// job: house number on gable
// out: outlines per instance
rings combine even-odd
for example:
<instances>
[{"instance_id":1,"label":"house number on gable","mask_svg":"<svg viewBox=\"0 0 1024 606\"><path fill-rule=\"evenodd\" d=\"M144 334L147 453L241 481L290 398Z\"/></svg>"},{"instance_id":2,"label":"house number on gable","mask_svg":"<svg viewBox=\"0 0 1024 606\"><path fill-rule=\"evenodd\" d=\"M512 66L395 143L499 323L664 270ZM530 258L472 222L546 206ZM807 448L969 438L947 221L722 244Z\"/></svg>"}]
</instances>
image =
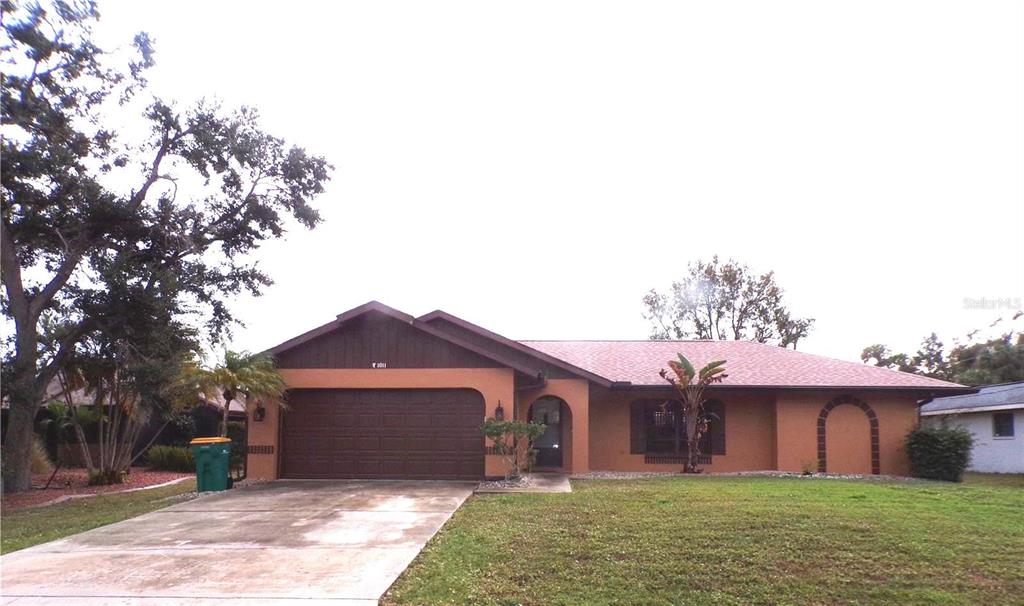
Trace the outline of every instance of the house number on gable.
<instances>
[{"instance_id":1,"label":"house number on gable","mask_svg":"<svg viewBox=\"0 0 1024 606\"><path fill-rule=\"evenodd\" d=\"M387 368L387 363L385 362L371 362L371 368L376 369L383 369Z\"/></svg>"}]
</instances>

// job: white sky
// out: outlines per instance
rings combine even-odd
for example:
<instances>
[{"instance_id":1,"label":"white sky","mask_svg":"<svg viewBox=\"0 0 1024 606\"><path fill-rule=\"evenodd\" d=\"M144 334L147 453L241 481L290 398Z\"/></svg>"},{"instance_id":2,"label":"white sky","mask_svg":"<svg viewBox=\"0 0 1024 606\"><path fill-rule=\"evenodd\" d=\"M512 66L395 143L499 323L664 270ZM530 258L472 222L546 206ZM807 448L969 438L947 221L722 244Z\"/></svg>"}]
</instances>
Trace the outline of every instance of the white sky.
<instances>
[{"instance_id":1,"label":"white sky","mask_svg":"<svg viewBox=\"0 0 1024 606\"><path fill-rule=\"evenodd\" d=\"M1024 297L1024 2L648 2L350 2L342 3L102 1L104 40L126 43L141 29L157 40L157 66L149 77L157 94L184 102L204 96L260 108L267 130L325 156L337 167L326 195L317 201L326 222L312 233L296 228L285 241L264 246L258 258L277 283L259 300L241 299L232 307L248 327L237 331L232 347L260 351L373 298L418 316L438 307L514 339L646 338L640 297L682 275L687 262L717 253L778 274L794 312L818 318L802 350L856 360L863 346L880 341L911 352L930 330L948 338L987 324L1005 310L966 310L963 298Z\"/></svg>"}]
</instances>

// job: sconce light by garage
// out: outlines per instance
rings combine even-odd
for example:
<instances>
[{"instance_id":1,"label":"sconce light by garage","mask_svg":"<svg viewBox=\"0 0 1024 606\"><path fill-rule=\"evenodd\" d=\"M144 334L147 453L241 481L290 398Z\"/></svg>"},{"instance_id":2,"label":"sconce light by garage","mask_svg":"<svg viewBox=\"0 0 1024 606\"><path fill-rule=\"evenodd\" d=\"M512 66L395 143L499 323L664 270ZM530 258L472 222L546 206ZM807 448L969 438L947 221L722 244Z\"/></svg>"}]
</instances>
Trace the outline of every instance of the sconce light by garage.
<instances>
[{"instance_id":1,"label":"sconce light by garage","mask_svg":"<svg viewBox=\"0 0 1024 606\"><path fill-rule=\"evenodd\" d=\"M253 412L253 420L256 422L261 422L265 420L266 410L264 406L260 402L257 406Z\"/></svg>"},{"instance_id":2,"label":"sconce light by garage","mask_svg":"<svg viewBox=\"0 0 1024 606\"><path fill-rule=\"evenodd\" d=\"M494 418L499 421L504 421L504 410L500 400L499 400L497 408L495 409Z\"/></svg>"}]
</instances>

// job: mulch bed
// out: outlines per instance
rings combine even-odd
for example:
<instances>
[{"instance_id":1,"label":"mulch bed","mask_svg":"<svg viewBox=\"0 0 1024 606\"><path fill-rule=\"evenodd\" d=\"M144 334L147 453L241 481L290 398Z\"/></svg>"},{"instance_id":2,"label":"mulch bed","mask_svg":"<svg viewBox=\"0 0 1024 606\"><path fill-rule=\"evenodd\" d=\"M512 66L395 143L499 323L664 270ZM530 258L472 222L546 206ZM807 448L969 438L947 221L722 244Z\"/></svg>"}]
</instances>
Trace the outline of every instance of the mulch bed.
<instances>
[{"instance_id":1,"label":"mulch bed","mask_svg":"<svg viewBox=\"0 0 1024 606\"><path fill-rule=\"evenodd\" d=\"M65 497L75 495L83 495L106 494L157 485L185 477L192 477L191 473L160 471L152 471L142 467L133 467L123 484L100 486L88 486L88 470L77 468L61 469L52 480L48 489L42 490L51 474L34 475L32 479L32 490L24 493L4 494L0 503L0 508L7 510L44 505Z\"/></svg>"}]
</instances>

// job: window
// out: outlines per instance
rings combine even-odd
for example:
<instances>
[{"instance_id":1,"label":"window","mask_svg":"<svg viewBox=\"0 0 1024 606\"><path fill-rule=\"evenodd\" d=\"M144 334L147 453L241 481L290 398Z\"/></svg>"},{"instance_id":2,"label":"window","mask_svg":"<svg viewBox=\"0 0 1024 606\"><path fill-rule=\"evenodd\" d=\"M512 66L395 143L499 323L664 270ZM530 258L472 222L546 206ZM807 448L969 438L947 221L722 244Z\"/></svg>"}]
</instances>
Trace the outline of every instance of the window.
<instances>
[{"instance_id":1,"label":"window","mask_svg":"<svg viewBox=\"0 0 1024 606\"><path fill-rule=\"evenodd\" d=\"M676 400L645 399L632 402L630 427L631 433L631 453L666 455L687 453L686 430L680 402ZM709 427L700 443L700 452L705 455L725 455L724 407L720 401L713 400L705 403L705 413L708 417Z\"/></svg>"},{"instance_id":2,"label":"window","mask_svg":"<svg viewBox=\"0 0 1024 606\"><path fill-rule=\"evenodd\" d=\"M658 402L654 401L646 401L643 416L646 438L646 452L653 453L676 453L685 452L685 421L682 417L679 402L675 401Z\"/></svg>"},{"instance_id":3,"label":"window","mask_svg":"<svg viewBox=\"0 0 1024 606\"><path fill-rule=\"evenodd\" d=\"M1003 413L993 413L993 436L999 438L1007 438L1014 437L1014 416L1012 412L1007 412Z\"/></svg>"}]
</instances>

